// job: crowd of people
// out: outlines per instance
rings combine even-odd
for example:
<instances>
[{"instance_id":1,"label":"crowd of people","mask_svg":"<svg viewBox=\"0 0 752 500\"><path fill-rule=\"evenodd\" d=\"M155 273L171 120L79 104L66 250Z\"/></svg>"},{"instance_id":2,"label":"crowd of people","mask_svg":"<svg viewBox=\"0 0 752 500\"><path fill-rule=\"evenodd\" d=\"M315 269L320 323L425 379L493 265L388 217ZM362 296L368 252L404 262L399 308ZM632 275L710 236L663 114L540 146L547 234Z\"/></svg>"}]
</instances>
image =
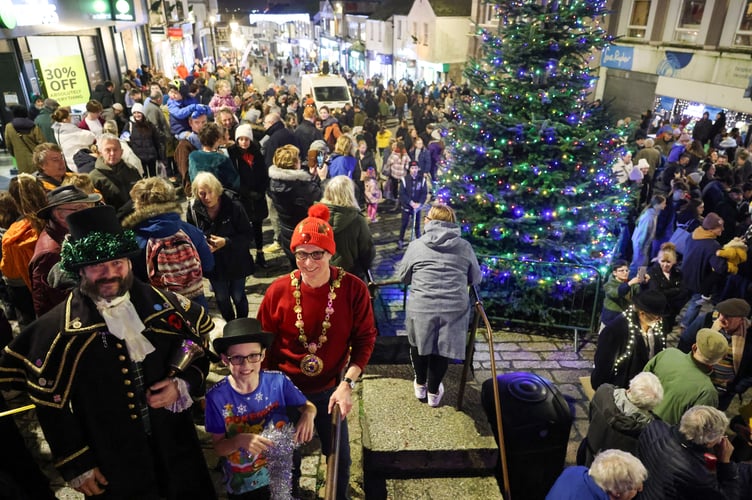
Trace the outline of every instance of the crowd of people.
<instances>
[{"instance_id":1,"label":"crowd of people","mask_svg":"<svg viewBox=\"0 0 752 500\"><path fill-rule=\"evenodd\" d=\"M470 245L462 239L454 212L446 205L431 204L432 184L444 155L441 121L461 88L413 87L412 82L353 84L354 103L340 110L316 108L310 96L298 96L295 85L273 85L258 91L225 67L208 74L197 68L171 81L144 66L125 75L119 91L110 81L97 84L81 116L51 99L42 100L33 116L18 105L3 137L20 170L1 197L3 306L0 310L0 388L28 392L61 476L83 495L113 498L216 498L191 418L200 412L222 464L228 498L267 498L297 492L301 458L293 446L319 435L324 455L331 454L331 414L338 408L342 424L336 480L338 499L349 498L350 454L346 416L352 409L351 394L375 347L376 327L366 280L376 254L370 227L384 199L391 210L402 213L399 251L409 226L412 232L399 277L412 288L410 339L415 371L415 397L435 408L441 404L448 361L463 357L470 305L467 286L480 283L480 268ZM20 440L11 438L13 463L0 462L1 488L38 498L54 497ZM280 249L290 270L269 285L254 320L246 294L248 279ZM205 392L210 360L227 366L229 376ZM211 290L218 314L226 322L222 336L209 341L214 322L206 290ZM455 276L453 288L423 286L450 272ZM431 304L437 320L426 322L420 304ZM393 138L385 123L387 117L402 120ZM269 218L274 239L265 241L262 223ZM20 333L13 336L5 312L19 323ZM289 482L280 473L279 462L293 474ZM19 433L3 426L4 437ZM31 485L18 478L40 477Z\"/></svg>"},{"instance_id":2,"label":"crowd of people","mask_svg":"<svg viewBox=\"0 0 752 500\"><path fill-rule=\"evenodd\" d=\"M747 262L752 193L752 169L749 146L737 129L727 129L724 112L711 121L707 113L690 128L687 120L662 121L647 112L639 123L622 122L626 151L613 166L614 179L633 194L633 211L623 229L619 252L610 267L590 383L596 391L590 404L590 426L578 452L578 466L567 469L548 494L550 499L583 498L710 498L727 499L748 498L750 489L750 423L747 417L730 419L723 412L752 385L752 344L745 342L749 328L752 269Z\"/></svg>"}]
</instances>

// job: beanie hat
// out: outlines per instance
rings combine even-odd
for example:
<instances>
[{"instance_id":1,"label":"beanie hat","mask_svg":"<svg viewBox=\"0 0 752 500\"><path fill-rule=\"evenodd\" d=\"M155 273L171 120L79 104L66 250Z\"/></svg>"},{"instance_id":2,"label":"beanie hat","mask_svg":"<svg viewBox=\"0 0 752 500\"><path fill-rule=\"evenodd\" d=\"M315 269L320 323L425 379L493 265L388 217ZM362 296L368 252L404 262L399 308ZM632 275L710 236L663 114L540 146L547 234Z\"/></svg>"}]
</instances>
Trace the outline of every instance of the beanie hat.
<instances>
[{"instance_id":1,"label":"beanie hat","mask_svg":"<svg viewBox=\"0 0 752 500\"><path fill-rule=\"evenodd\" d=\"M709 328L703 328L698 331L695 344L698 347L695 356L697 360L708 365L714 365L724 358L728 351L729 344L725 337L720 333Z\"/></svg>"},{"instance_id":2,"label":"beanie hat","mask_svg":"<svg viewBox=\"0 0 752 500\"><path fill-rule=\"evenodd\" d=\"M703 229L709 230L713 230L723 226L724 221L719 215L714 212L711 212L705 216L703 220L702 225Z\"/></svg>"},{"instance_id":3,"label":"beanie hat","mask_svg":"<svg viewBox=\"0 0 752 500\"><path fill-rule=\"evenodd\" d=\"M253 134L251 125L245 123L240 125L236 128L235 135L236 140L241 137L245 137L253 140Z\"/></svg>"},{"instance_id":4,"label":"beanie hat","mask_svg":"<svg viewBox=\"0 0 752 500\"><path fill-rule=\"evenodd\" d=\"M334 239L333 229L328 222L330 215L329 209L325 204L317 203L308 208L308 217L297 224L294 230L291 240L290 249L294 252L299 245L307 244L317 246L333 255L336 253L336 245Z\"/></svg>"},{"instance_id":5,"label":"beanie hat","mask_svg":"<svg viewBox=\"0 0 752 500\"><path fill-rule=\"evenodd\" d=\"M664 126L660 128L657 134L657 136L659 136L665 133L668 133L673 134L673 128L669 125L664 125Z\"/></svg>"},{"instance_id":6,"label":"beanie hat","mask_svg":"<svg viewBox=\"0 0 752 500\"><path fill-rule=\"evenodd\" d=\"M138 112L143 114L144 113L144 109L143 104L139 103L134 103L131 109L131 112L132 114Z\"/></svg>"}]
</instances>

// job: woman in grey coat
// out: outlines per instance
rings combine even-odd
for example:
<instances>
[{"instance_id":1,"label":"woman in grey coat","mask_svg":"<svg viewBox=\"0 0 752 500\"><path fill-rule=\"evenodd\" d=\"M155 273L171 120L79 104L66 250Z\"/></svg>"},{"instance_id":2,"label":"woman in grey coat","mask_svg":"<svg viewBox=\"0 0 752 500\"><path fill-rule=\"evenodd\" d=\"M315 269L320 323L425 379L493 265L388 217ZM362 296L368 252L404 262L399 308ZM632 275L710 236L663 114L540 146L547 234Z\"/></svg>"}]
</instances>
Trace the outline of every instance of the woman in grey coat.
<instances>
[{"instance_id":1,"label":"woman in grey coat","mask_svg":"<svg viewBox=\"0 0 752 500\"><path fill-rule=\"evenodd\" d=\"M447 370L449 359L465 359L465 343L471 308L467 285L478 285L482 278L477 259L470 244L460 237L460 230L453 210L446 205L436 204L429 211L425 219L425 234L418 239L411 242L401 262L398 273L399 279L410 287L410 294L406 309L406 327L410 348L411 359L415 374L414 388L417 399L427 399L429 405L435 407L439 405L444 392L442 380Z\"/></svg>"}]
</instances>

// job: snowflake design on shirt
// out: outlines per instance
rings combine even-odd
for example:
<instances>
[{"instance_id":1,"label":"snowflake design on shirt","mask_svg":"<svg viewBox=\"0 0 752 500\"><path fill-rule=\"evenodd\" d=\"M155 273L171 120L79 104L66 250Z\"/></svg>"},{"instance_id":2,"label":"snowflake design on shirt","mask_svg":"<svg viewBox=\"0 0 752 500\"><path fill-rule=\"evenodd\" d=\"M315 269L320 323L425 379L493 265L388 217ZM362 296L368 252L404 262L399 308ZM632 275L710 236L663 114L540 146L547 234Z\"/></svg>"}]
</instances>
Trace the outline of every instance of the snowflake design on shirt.
<instances>
[{"instance_id":1,"label":"snowflake design on shirt","mask_svg":"<svg viewBox=\"0 0 752 500\"><path fill-rule=\"evenodd\" d=\"M255 397L256 401L260 402L264 400L265 399L263 394L259 392Z\"/></svg>"},{"instance_id":2,"label":"snowflake design on shirt","mask_svg":"<svg viewBox=\"0 0 752 500\"><path fill-rule=\"evenodd\" d=\"M244 404L240 404L239 406L238 404L237 410L239 415L243 415L247 412L247 408Z\"/></svg>"}]
</instances>

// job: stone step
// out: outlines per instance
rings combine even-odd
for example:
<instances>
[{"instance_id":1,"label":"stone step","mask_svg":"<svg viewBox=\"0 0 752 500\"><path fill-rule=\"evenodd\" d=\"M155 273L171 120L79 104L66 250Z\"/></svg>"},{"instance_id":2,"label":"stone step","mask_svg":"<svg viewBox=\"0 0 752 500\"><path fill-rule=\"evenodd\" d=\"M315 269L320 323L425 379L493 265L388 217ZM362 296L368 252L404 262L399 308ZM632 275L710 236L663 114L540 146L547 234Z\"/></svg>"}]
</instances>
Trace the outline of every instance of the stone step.
<instances>
[{"instance_id":1,"label":"stone step","mask_svg":"<svg viewBox=\"0 0 752 500\"><path fill-rule=\"evenodd\" d=\"M454 500L467 499L504 500L500 492L495 477L489 477L454 477L407 479L390 479L386 480L387 499L394 500L404 499L419 500Z\"/></svg>"},{"instance_id":2,"label":"stone step","mask_svg":"<svg viewBox=\"0 0 752 500\"><path fill-rule=\"evenodd\" d=\"M479 476L493 478L498 458L498 448L480 403L480 391L475 383L466 385L462 411L455 409L463 365L451 365L444 379L445 394L440 407L432 408L414 397L412 369L410 365L369 365L363 380L361 408L364 484L368 498L386 498L386 479L461 477L468 481Z\"/></svg>"}]
</instances>

